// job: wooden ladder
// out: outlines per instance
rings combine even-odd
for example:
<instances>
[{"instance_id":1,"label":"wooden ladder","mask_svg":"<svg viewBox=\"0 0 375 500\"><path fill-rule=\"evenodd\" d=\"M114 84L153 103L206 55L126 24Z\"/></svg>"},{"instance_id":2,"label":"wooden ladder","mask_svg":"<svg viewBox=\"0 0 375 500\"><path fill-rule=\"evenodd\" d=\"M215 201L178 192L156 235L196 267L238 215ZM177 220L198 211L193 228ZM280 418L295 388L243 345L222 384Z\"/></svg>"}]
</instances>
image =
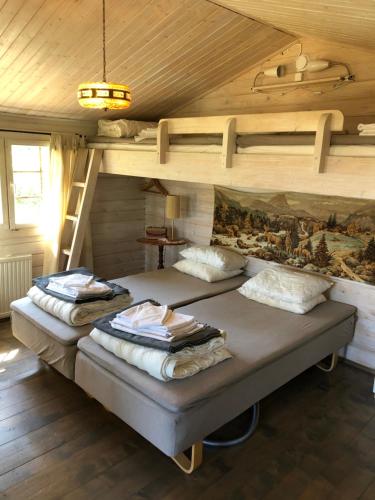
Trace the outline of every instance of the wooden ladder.
<instances>
[{"instance_id":1,"label":"wooden ladder","mask_svg":"<svg viewBox=\"0 0 375 500\"><path fill-rule=\"evenodd\" d=\"M103 150L90 150L83 148L79 148L77 155L72 184L67 205L67 211L61 239L62 245L62 268L68 270L79 266L84 240L86 235L91 235L87 230L91 208L95 191L96 184L103 154Z\"/></svg>"}]
</instances>

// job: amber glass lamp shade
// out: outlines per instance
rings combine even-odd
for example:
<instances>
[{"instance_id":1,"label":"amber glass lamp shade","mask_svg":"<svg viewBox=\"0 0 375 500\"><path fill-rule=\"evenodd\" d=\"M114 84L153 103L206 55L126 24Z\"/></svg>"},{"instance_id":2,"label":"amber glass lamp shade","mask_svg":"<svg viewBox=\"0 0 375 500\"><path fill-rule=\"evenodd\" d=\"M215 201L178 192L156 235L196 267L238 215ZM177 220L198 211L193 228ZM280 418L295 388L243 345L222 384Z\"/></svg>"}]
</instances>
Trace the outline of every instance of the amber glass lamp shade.
<instances>
[{"instance_id":1,"label":"amber glass lamp shade","mask_svg":"<svg viewBox=\"0 0 375 500\"><path fill-rule=\"evenodd\" d=\"M104 109L125 109L129 107L131 103L131 94L128 86L109 82L87 82L79 85L77 93L78 102L83 108Z\"/></svg>"}]
</instances>

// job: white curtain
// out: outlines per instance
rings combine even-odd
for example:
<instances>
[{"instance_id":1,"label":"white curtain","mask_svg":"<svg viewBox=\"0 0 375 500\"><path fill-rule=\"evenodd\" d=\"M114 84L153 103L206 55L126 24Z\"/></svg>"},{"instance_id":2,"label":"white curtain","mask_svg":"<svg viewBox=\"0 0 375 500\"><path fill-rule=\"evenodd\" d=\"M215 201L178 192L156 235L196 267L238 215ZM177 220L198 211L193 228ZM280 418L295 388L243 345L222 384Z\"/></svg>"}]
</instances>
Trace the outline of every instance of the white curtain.
<instances>
[{"instance_id":1,"label":"white curtain","mask_svg":"<svg viewBox=\"0 0 375 500\"><path fill-rule=\"evenodd\" d=\"M80 136L75 134L52 134L50 148L50 163L48 172L45 177L43 208L44 219L42 223L44 238L44 253L43 274L50 274L59 271L59 267L62 231L67 208L68 198L71 187L77 153L80 143Z\"/></svg>"}]
</instances>

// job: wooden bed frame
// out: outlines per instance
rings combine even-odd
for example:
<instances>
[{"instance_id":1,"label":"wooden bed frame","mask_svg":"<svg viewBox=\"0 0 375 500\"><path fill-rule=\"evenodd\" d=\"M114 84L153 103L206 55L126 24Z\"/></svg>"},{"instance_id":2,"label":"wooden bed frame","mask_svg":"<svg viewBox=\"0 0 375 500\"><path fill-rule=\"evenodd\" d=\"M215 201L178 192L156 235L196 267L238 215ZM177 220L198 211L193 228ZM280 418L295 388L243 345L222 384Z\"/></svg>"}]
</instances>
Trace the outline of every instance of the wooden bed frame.
<instances>
[{"instance_id":1,"label":"wooden bed frame","mask_svg":"<svg viewBox=\"0 0 375 500\"><path fill-rule=\"evenodd\" d=\"M100 172L105 173L190 182L195 182L230 186L280 190L371 199L375 198L375 157L355 156L356 149L346 146L348 156L336 156L329 154L331 133L343 131L344 125L344 116L339 110L322 110L290 113L282 113L162 119L158 124L157 154L153 151L136 151L111 149L111 144L106 145ZM271 134L269 133L316 133L314 155L246 154L235 154L236 134ZM221 153L173 152L169 150L169 134L223 134L223 144Z\"/></svg>"}]
</instances>

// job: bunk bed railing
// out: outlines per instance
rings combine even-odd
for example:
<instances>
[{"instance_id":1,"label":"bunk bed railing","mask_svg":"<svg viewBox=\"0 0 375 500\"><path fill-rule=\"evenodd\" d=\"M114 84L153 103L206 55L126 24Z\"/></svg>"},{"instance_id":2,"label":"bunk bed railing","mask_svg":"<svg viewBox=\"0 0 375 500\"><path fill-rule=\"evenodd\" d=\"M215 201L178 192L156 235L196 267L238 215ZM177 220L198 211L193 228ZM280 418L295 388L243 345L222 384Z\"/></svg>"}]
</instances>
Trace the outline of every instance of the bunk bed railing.
<instances>
[{"instance_id":1,"label":"bunk bed railing","mask_svg":"<svg viewBox=\"0 0 375 500\"><path fill-rule=\"evenodd\" d=\"M157 135L157 159L159 164L167 164L167 155L169 147L169 135L176 134L223 134L222 153L222 168L232 168L232 156L235 152L236 144L236 135L241 134L261 134L280 133L315 132L316 136L313 163L314 172L319 173L324 172L325 160L328 153L332 132L343 131L344 117L340 110L321 110L317 111L278 113L252 114L229 116L213 116L207 117L162 119L159 123Z\"/></svg>"}]
</instances>

